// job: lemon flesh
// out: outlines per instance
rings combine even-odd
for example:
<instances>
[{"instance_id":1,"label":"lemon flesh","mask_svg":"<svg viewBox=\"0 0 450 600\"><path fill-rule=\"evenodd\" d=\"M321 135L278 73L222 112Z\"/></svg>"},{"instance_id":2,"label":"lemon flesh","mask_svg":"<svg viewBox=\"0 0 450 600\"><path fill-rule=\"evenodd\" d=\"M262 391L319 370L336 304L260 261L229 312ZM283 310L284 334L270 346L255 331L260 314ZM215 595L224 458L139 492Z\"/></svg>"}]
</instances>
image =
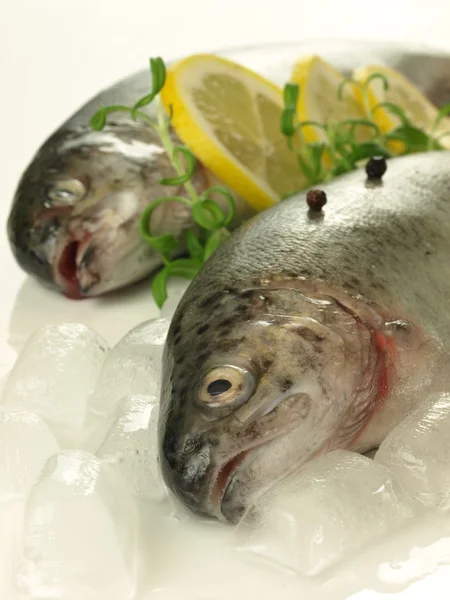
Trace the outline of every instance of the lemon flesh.
<instances>
[{"instance_id":1,"label":"lemon flesh","mask_svg":"<svg viewBox=\"0 0 450 600\"><path fill-rule=\"evenodd\" d=\"M172 114L172 126L179 137L200 161L221 180L257 210L262 210L279 202L284 194L305 187L307 181L300 169L295 154L288 148L287 141L280 128L281 116L283 109L283 92L278 86L236 63L216 56L203 54L190 56L173 65L168 71L165 85L161 93L161 100L166 110Z\"/></svg>"}]
</instances>

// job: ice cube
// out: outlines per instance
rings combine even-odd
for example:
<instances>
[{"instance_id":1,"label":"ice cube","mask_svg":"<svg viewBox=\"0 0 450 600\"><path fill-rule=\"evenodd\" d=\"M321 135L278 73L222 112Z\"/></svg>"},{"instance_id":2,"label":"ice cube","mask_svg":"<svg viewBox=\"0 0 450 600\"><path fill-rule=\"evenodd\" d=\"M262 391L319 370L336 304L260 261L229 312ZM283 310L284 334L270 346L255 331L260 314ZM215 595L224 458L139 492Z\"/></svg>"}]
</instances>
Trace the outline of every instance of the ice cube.
<instances>
[{"instance_id":1,"label":"ice cube","mask_svg":"<svg viewBox=\"0 0 450 600\"><path fill-rule=\"evenodd\" d=\"M148 320L134 328L114 346L104 364L101 372L92 398L90 402L89 409L93 416L101 419L113 417L123 399L131 394L153 395L158 397L163 348L170 323L167 319L160 319Z\"/></svg>"},{"instance_id":2,"label":"ice cube","mask_svg":"<svg viewBox=\"0 0 450 600\"><path fill-rule=\"evenodd\" d=\"M138 533L137 509L124 481L107 465L103 465L98 458L83 451L65 451L49 459L40 480L32 490L27 503L25 517L22 555L18 567L18 585L25 596L33 598L63 598L67 600L124 600L133 598L136 588Z\"/></svg>"},{"instance_id":3,"label":"ice cube","mask_svg":"<svg viewBox=\"0 0 450 600\"><path fill-rule=\"evenodd\" d=\"M0 411L0 502L25 497L38 478L48 458L59 451L59 447L52 433L48 427L37 415L24 412L14 412Z\"/></svg>"},{"instance_id":4,"label":"ice cube","mask_svg":"<svg viewBox=\"0 0 450 600\"><path fill-rule=\"evenodd\" d=\"M408 493L428 507L438 507L445 510L450 508L450 394L444 393L432 396L416 409L395 428L389 434L382 443L374 459L387 466Z\"/></svg>"},{"instance_id":5,"label":"ice cube","mask_svg":"<svg viewBox=\"0 0 450 600\"><path fill-rule=\"evenodd\" d=\"M16 362L6 383L1 406L7 409L30 412L38 415L49 425L58 441L64 447L75 444L82 435L88 396L93 389L108 349L106 342L92 330L82 324L71 323L42 327L31 336Z\"/></svg>"},{"instance_id":6,"label":"ice cube","mask_svg":"<svg viewBox=\"0 0 450 600\"><path fill-rule=\"evenodd\" d=\"M236 529L238 549L262 559L272 561L282 568L303 575L315 575L334 564L346 555L391 530L413 516L413 509L409 499L384 466L356 453L339 450L323 456L312 461L261 496L246 513Z\"/></svg>"},{"instance_id":7,"label":"ice cube","mask_svg":"<svg viewBox=\"0 0 450 600\"><path fill-rule=\"evenodd\" d=\"M159 407L155 396L131 395L125 402L122 413L117 419L104 441L97 452L97 456L104 462L109 464L124 477L133 492L137 495L156 500L163 499L166 495L165 487L159 469L157 447L157 421Z\"/></svg>"}]
</instances>

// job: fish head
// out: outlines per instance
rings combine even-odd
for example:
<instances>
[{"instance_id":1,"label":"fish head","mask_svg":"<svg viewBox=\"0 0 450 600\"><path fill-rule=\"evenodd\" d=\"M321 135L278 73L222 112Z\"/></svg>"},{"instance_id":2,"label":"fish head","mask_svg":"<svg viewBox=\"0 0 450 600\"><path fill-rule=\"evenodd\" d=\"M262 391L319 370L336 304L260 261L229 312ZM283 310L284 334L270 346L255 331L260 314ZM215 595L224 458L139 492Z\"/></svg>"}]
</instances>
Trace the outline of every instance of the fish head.
<instances>
[{"instance_id":1,"label":"fish head","mask_svg":"<svg viewBox=\"0 0 450 600\"><path fill-rule=\"evenodd\" d=\"M165 482L179 499L196 513L231 522L238 522L252 499L317 455L338 447L349 447L363 425L377 389L379 360L370 329L331 297L303 294L297 289L254 286L241 291L187 292L174 317L165 348L159 429L160 461Z\"/></svg>"},{"instance_id":2,"label":"fish head","mask_svg":"<svg viewBox=\"0 0 450 600\"><path fill-rule=\"evenodd\" d=\"M148 245L140 235L139 222L143 211L152 201L164 196L180 193L178 187L161 185L159 179L175 175L165 152L152 129L130 124L112 123L99 132L85 128L56 134L43 146L22 177L15 196L8 223L8 235L14 255L23 269L43 282L74 298L99 295L143 278L161 264L159 253ZM177 235L192 222L188 209L182 204L171 201L156 207L151 218L151 234L158 235L169 232ZM198 185L202 185L202 170L196 175Z\"/></svg>"}]
</instances>

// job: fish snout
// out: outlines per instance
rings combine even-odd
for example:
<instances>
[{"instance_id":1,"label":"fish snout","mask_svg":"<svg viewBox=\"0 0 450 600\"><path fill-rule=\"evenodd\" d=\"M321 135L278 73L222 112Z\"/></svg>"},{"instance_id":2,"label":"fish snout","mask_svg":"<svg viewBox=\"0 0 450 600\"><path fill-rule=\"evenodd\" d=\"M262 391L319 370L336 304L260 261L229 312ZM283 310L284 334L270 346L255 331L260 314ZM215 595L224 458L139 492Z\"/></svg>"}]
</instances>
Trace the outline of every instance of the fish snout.
<instances>
[{"instance_id":1,"label":"fish snout","mask_svg":"<svg viewBox=\"0 0 450 600\"><path fill-rule=\"evenodd\" d=\"M167 486L179 499L182 503L186 505L197 514L212 516L209 506L214 468L212 459L214 442L203 435L187 438L181 444L173 443L174 437L167 433L164 438L160 460L162 474Z\"/></svg>"},{"instance_id":2,"label":"fish snout","mask_svg":"<svg viewBox=\"0 0 450 600\"><path fill-rule=\"evenodd\" d=\"M133 193L107 194L98 198L87 207L79 206L67 223L60 240L56 259L53 264L54 278L67 296L79 298L109 291L107 286L112 279L114 283L124 275L120 272L120 262L134 252L138 254L144 243L140 238L138 223L139 212L137 199Z\"/></svg>"},{"instance_id":3,"label":"fish snout","mask_svg":"<svg viewBox=\"0 0 450 600\"><path fill-rule=\"evenodd\" d=\"M55 273L55 279L62 287L66 295L74 299L81 298L88 295L91 288L98 283L100 279L99 274L90 268L95 259L95 247L91 235L87 234L79 239L69 238L68 242L63 245L58 258L54 265Z\"/></svg>"}]
</instances>

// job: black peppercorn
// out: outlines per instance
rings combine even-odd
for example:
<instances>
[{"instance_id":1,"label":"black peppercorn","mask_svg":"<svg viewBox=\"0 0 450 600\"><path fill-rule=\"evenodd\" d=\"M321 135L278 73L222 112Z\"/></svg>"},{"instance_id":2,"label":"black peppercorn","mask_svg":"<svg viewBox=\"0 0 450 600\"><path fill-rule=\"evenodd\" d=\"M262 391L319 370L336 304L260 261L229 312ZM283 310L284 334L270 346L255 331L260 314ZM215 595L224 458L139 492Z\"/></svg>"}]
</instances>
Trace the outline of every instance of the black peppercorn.
<instances>
[{"instance_id":1,"label":"black peppercorn","mask_svg":"<svg viewBox=\"0 0 450 600\"><path fill-rule=\"evenodd\" d=\"M367 163L365 169L366 169L366 173L369 179L381 179L385 173L387 169L387 165L386 161L384 157L372 157Z\"/></svg>"},{"instance_id":2,"label":"black peppercorn","mask_svg":"<svg viewBox=\"0 0 450 600\"><path fill-rule=\"evenodd\" d=\"M312 189L307 192L306 200L308 205L311 210L320 212L327 201L326 193L322 190L316 189Z\"/></svg>"}]
</instances>

